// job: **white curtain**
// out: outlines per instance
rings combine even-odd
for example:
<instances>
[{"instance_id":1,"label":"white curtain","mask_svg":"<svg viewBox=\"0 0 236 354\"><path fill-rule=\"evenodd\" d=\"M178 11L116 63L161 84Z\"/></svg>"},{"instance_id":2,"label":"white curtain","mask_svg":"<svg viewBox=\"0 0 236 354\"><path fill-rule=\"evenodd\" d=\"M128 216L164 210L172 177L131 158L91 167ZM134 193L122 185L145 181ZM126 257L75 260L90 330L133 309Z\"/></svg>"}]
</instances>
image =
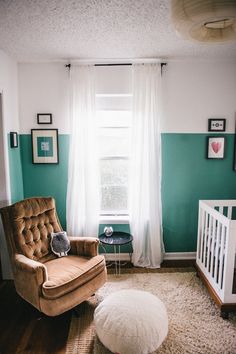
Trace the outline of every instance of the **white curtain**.
<instances>
[{"instance_id":1,"label":"white curtain","mask_svg":"<svg viewBox=\"0 0 236 354\"><path fill-rule=\"evenodd\" d=\"M67 230L68 234L76 236L97 236L98 232L99 218L99 193L98 162L96 154L96 140L95 136L96 132L95 95L95 79L94 66L71 66L70 79L71 86L70 91L70 107L71 125L70 146L68 175L67 198Z\"/></svg>"},{"instance_id":2,"label":"white curtain","mask_svg":"<svg viewBox=\"0 0 236 354\"><path fill-rule=\"evenodd\" d=\"M161 149L160 124L160 106L161 84L161 64L138 64L133 66L133 113L132 132L130 184L129 189L130 222L131 232L134 238L133 245L134 250L132 258L133 264L137 266L152 268L159 268L163 257L162 226L161 189Z\"/></svg>"}]
</instances>

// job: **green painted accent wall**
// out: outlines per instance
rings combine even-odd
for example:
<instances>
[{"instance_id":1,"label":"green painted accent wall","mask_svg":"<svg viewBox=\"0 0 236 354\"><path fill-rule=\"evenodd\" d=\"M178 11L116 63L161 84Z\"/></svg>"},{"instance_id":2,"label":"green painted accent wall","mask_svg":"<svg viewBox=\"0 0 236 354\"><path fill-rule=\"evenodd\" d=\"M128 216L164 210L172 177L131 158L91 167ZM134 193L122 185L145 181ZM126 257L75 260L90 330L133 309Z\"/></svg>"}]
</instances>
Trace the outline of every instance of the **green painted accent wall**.
<instances>
[{"instance_id":1,"label":"green painted accent wall","mask_svg":"<svg viewBox=\"0 0 236 354\"><path fill-rule=\"evenodd\" d=\"M23 175L24 197L43 196L51 196L55 198L59 218L63 228L66 229L66 201L67 179L68 164L69 142L69 135L59 135L59 164L32 164L32 150L31 135L20 135L21 149L21 155Z\"/></svg>"},{"instance_id":2,"label":"green painted accent wall","mask_svg":"<svg viewBox=\"0 0 236 354\"><path fill-rule=\"evenodd\" d=\"M163 228L165 248L166 252L192 252L196 250L198 207L198 199L236 199L236 172L232 170L233 160L234 134L225 134L226 140L226 151L225 158L221 160L212 160L206 159L206 147L207 137L211 134L179 134L163 133L162 138L162 192L163 214ZM66 199L69 141L69 135L59 135L59 165L42 165L32 164L31 135L20 135L24 197L52 195L56 200L58 213L64 230L66 226ZM15 152L9 149L12 161L11 174L13 173L12 188L18 192L18 198L22 192L22 188L16 186L21 184L21 178L17 182L16 171L20 169L19 150L15 157ZM113 225L114 230L127 231L128 225ZM103 233L104 224L101 224L99 232ZM121 252L128 252L130 249L124 248ZM106 252L112 252L112 248ZM17 164L13 163L16 158Z\"/></svg>"},{"instance_id":3,"label":"green painted accent wall","mask_svg":"<svg viewBox=\"0 0 236 354\"><path fill-rule=\"evenodd\" d=\"M225 159L206 159L207 143L207 137L211 134L162 134L162 161L163 165L162 186L163 220L163 227L164 241L166 252L190 252L196 250L197 230L198 201L201 199L236 199L236 173L233 169L234 134L219 134L226 137ZM212 134L212 136L217 136L217 134Z\"/></svg>"},{"instance_id":4,"label":"green painted accent wall","mask_svg":"<svg viewBox=\"0 0 236 354\"><path fill-rule=\"evenodd\" d=\"M8 134L8 150L9 162L10 180L11 198L11 202L14 203L24 198L23 183L22 169L20 151L21 148L20 141L18 141L18 145L19 144L17 148L11 148L10 145L10 134Z\"/></svg>"}]
</instances>

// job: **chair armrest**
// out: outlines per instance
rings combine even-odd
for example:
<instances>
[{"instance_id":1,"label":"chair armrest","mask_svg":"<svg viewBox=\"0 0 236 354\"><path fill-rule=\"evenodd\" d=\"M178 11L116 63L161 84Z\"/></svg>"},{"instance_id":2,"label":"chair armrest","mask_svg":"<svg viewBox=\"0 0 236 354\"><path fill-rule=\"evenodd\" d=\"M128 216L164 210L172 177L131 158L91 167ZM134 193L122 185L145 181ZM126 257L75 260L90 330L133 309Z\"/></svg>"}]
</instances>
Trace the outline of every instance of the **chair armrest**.
<instances>
[{"instance_id":1,"label":"chair armrest","mask_svg":"<svg viewBox=\"0 0 236 354\"><path fill-rule=\"evenodd\" d=\"M48 279L47 270L44 264L30 259L21 254L15 254L13 261L14 266L13 270L14 274L14 281L17 293L27 301L34 305L37 309L41 310L40 299L42 295L42 284Z\"/></svg>"},{"instance_id":2,"label":"chair armrest","mask_svg":"<svg viewBox=\"0 0 236 354\"><path fill-rule=\"evenodd\" d=\"M15 257L14 262L16 270L17 271L25 272L32 275L36 280L38 284L39 285L43 284L48 279L47 270L44 264L41 263L37 261L30 259L25 256L21 254L16 254Z\"/></svg>"},{"instance_id":3,"label":"chair armrest","mask_svg":"<svg viewBox=\"0 0 236 354\"><path fill-rule=\"evenodd\" d=\"M68 239L69 237L71 248L70 253L75 254L73 255L78 255L90 257L94 257L94 256L98 255L98 250L99 240L98 238L90 237L73 237L69 236Z\"/></svg>"}]
</instances>

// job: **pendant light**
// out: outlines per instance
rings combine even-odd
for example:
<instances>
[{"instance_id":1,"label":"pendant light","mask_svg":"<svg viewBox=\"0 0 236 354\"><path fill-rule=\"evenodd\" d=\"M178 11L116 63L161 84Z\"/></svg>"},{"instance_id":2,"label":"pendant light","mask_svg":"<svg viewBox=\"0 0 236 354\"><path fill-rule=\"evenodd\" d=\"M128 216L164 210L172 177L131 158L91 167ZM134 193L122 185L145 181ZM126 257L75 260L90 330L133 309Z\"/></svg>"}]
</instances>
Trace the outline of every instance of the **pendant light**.
<instances>
[{"instance_id":1,"label":"pendant light","mask_svg":"<svg viewBox=\"0 0 236 354\"><path fill-rule=\"evenodd\" d=\"M229 40L236 40L236 0L172 0L172 21L177 31L183 38L192 39L203 42L221 42Z\"/></svg>"}]
</instances>

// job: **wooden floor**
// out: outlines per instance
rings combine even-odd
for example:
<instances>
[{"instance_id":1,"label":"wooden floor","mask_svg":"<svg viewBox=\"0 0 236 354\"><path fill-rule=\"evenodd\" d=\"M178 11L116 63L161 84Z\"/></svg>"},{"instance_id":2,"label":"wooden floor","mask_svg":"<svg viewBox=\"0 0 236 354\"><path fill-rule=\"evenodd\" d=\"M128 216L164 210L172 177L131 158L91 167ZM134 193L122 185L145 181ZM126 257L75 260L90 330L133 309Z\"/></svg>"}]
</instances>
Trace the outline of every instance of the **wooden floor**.
<instances>
[{"instance_id":1,"label":"wooden floor","mask_svg":"<svg viewBox=\"0 0 236 354\"><path fill-rule=\"evenodd\" d=\"M3 281L0 286L0 354L14 354L18 353L47 354L60 354L65 353L65 349L71 316L71 311L57 317L48 317L43 315L32 306L27 303L16 294L13 282L11 281Z\"/></svg>"},{"instance_id":2,"label":"wooden floor","mask_svg":"<svg viewBox=\"0 0 236 354\"><path fill-rule=\"evenodd\" d=\"M12 281L0 281L0 354L64 354L65 352L70 323L72 312L70 311L62 315L55 317L48 317L42 314L29 304L19 297L15 291L14 285ZM191 267L194 262L178 261L176 262L170 261L164 263L161 270L154 270L157 271L168 271L166 268L170 271L177 271L173 268L186 267ZM127 264L122 270L122 272L140 272L141 269L136 269ZM111 267L108 272L112 272L115 270Z\"/></svg>"}]
</instances>

